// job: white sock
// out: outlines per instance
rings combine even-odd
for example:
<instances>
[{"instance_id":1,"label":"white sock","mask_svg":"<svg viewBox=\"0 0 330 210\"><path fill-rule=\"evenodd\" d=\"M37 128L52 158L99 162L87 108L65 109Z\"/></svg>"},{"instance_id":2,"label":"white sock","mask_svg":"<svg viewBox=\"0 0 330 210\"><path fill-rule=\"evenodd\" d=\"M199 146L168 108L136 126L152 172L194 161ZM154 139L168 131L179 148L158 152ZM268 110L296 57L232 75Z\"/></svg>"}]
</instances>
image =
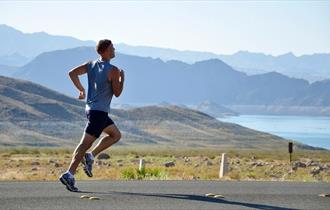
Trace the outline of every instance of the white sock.
<instances>
[{"instance_id":1,"label":"white sock","mask_svg":"<svg viewBox=\"0 0 330 210\"><path fill-rule=\"evenodd\" d=\"M65 173L69 174L70 177L74 177L74 176L69 170Z\"/></svg>"}]
</instances>

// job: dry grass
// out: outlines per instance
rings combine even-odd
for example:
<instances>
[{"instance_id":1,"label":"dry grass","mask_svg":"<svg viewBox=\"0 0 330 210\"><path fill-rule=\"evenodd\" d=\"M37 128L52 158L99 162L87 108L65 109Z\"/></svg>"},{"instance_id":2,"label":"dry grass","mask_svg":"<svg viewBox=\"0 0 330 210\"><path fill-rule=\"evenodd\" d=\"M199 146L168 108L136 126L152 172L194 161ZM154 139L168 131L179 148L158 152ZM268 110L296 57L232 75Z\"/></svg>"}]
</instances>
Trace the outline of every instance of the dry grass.
<instances>
[{"instance_id":1,"label":"dry grass","mask_svg":"<svg viewBox=\"0 0 330 210\"><path fill-rule=\"evenodd\" d=\"M328 167L328 168L313 176L310 172L316 166L312 166L292 170L288 160L289 158L287 151L267 151L245 150L229 150L197 148L143 147L126 147L116 146L106 151L112 157L107 160L96 160L94 167L94 178L88 178L84 173L80 166L75 177L79 180L86 179L137 179L179 180L190 179L217 180L218 178L221 152L228 153L229 171L224 179L229 180L267 180L290 181L321 181L330 182L330 151L310 151L304 150L298 151L294 151L293 160L304 162L311 160ZM57 180L58 176L66 169L71 160L71 154L74 148L44 148L40 149L32 148L2 148L0 151L0 167L3 169L0 175L0 180ZM146 170L141 172L137 170L140 157L146 161ZM165 167L163 163L168 161L174 161L176 166L170 167ZM263 163L259 166L255 166L251 165L259 162Z\"/></svg>"}]
</instances>

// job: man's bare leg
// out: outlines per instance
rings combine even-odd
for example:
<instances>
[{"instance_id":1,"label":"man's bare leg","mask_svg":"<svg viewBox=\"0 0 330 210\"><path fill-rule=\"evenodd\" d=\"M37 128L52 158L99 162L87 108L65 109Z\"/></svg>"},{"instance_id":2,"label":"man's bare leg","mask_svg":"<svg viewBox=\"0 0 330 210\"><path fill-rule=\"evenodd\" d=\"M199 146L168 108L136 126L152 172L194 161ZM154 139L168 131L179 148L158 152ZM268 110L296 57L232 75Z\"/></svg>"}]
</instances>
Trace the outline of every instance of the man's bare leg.
<instances>
[{"instance_id":1,"label":"man's bare leg","mask_svg":"<svg viewBox=\"0 0 330 210\"><path fill-rule=\"evenodd\" d=\"M108 148L112 145L119 141L121 137L121 134L119 130L114 123L111 125L110 125L103 130L103 132L107 133L108 135L103 137L96 146L92 149L91 154L92 152L93 157L95 157L101 152Z\"/></svg>"},{"instance_id":2,"label":"man's bare leg","mask_svg":"<svg viewBox=\"0 0 330 210\"><path fill-rule=\"evenodd\" d=\"M86 151L91 147L93 143L96 139L97 138L87 133L84 133L84 134L80 142L77 146L73 154L72 160L70 164L68 172L69 171L73 176L75 173L77 168L85 154Z\"/></svg>"}]
</instances>

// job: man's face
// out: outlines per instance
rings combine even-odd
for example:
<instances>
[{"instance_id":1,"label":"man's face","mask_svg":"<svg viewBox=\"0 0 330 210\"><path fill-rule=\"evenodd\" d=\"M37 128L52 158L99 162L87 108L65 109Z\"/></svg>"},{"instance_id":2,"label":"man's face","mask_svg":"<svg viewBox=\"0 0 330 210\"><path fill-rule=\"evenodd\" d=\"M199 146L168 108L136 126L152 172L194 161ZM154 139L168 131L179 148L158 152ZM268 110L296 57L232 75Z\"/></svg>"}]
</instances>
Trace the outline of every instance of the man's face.
<instances>
[{"instance_id":1,"label":"man's face","mask_svg":"<svg viewBox=\"0 0 330 210\"><path fill-rule=\"evenodd\" d=\"M111 59L115 57L115 47L114 49L113 44L110 44L106 50L102 53L102 57L107 59Z\"/></svg>"}]
</instances>

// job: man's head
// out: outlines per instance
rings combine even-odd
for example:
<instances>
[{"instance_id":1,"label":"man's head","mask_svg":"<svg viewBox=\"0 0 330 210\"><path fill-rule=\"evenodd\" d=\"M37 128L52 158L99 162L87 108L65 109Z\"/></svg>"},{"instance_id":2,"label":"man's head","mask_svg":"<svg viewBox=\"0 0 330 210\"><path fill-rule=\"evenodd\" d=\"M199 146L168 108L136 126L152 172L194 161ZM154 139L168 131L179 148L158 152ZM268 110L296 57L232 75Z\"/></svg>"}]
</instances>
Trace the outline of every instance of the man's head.
<instances>
[{"instance_id":1,"label":"man's head","mask_svg":"<svg viewBox=\"0 0 330 210\"><path fill-rule=\"evenodd\" d=\"M101 41L100 39L96 46L96 50L100 56L104 59L108 59L107 60L111 59L115 57L115 51L114 53L115 48L114 48L112 43L111 40L106 39L102 39Z\"/></svg>"}]
</instances>

